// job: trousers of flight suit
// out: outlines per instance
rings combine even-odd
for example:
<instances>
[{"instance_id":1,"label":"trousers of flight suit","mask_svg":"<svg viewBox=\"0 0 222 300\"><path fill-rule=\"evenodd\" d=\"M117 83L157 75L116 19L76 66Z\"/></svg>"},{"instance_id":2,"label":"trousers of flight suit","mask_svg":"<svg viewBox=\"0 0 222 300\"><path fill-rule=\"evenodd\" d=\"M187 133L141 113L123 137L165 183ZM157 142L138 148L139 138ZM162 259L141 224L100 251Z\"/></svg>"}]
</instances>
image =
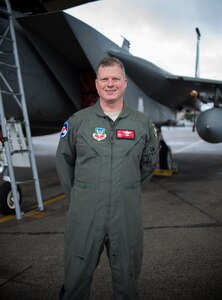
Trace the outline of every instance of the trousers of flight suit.
<instances>
[{"instance_id":1,"label":"trousers of flight suit","mask_svg":"<svg viewBox=\"0 0 222 300\"><path fill-rule=\"evenodd\" d=\"M124 255L124 248L121 242L118 246L118 249L113 249L110 244L110 240L106 239L97 242L93 244L87 258L84 259L76 256L65 255L65 271L66 277L64 291L65 289L65 294L62 300L90 300L90 289L94 273L99 262L99 261L105 245L112 272L113 292L113 300L139 300L138 285L138 277L140 272L142 259L142 245L136 247L131 253L132 257L128 260L126 258L126 252ZM128 261L131 264L122 266L124 261ZM133 269L133 265L136 265L136 269Z\"/></svg>"}]
</instances>

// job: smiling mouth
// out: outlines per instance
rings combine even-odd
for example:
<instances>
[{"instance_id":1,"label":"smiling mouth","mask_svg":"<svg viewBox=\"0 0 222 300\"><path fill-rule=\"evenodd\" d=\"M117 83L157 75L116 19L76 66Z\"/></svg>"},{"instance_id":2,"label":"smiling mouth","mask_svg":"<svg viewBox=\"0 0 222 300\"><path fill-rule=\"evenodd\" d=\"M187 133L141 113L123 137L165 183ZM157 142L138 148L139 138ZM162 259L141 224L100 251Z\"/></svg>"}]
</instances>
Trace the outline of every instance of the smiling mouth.
<instances>
[{"instance_id":1,"label":"smiling mouth","mask_svg":"<svg viewBox=\"0 0 222 300\"><path fill-rule=\"evenodd\" d=\"M116 91L114 90L107 90L105 91L109 94L112 94Z\"/></svg>"}]
</instances>

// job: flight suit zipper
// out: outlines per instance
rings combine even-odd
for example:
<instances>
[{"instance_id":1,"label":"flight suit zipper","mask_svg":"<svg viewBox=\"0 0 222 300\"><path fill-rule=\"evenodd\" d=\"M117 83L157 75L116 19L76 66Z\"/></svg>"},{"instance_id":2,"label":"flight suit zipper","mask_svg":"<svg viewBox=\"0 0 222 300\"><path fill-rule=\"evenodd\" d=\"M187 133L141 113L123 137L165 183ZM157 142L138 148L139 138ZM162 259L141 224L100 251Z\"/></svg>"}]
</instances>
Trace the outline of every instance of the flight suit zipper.
<instances>
[{"instance_id":1,"label":"flight suit zipper","mask_svg":"<svg viewBox=\"0 0 222 300\"><path fill-rule=\"evenodd\" d=\"M109 202L108 211L107 222L106 229L107 227L106 233L107 231L107 235L109 238L109 232L110 214L111 199L112 187L112 176L113 170L112 172L113 166L113 147L114 129L117 122L118 118L114 121L107 117L108 120L110 125L111 130L110 131L110 138L109 136L110 144L110 151L111 155L110 160L110 166L111 170L110 174L109 191Z\"/></svg>"}]
</instances>

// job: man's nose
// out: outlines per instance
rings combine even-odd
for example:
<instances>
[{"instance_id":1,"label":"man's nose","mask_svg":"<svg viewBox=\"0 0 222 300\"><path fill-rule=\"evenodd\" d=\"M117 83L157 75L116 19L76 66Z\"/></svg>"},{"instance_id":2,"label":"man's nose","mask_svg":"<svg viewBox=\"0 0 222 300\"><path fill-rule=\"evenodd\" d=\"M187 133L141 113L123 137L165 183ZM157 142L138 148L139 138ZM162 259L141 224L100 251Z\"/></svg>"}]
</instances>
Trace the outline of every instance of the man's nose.
<instances>
[{"instance_id":1,"label":"man's nose","mask_svg":"<svg viewBox=\"0 0 222 300\"><path fill-rule=\"evenodd\" d=\"M112 86L113 85L113 81L110 77L107 82L108 87L109 86Z\"/></svg>"}]
</instances>

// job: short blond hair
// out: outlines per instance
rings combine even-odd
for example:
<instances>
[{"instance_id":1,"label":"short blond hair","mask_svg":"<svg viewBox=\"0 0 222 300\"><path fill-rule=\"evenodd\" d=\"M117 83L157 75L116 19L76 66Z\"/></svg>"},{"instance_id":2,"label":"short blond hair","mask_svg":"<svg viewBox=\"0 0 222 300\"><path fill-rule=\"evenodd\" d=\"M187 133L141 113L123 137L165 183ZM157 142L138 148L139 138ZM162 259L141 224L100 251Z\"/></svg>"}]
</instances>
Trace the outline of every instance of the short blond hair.
<instances>
[{"instance_id":1,"label":"short blond hair","mask_svg":"<svg viewBox=\"0 0 222 300\"><path fill-rule=\"evenodd\" d=\"M100 67L105 67L110 66L117 65L121 68L123 76L124 76L125 79L126 76L125 69L124 65L120 60L115 57L106 57L102 59L99 63L97 67L96 72L97 78L98 76L98 71Z\"/></svg>"}]
</instances>

